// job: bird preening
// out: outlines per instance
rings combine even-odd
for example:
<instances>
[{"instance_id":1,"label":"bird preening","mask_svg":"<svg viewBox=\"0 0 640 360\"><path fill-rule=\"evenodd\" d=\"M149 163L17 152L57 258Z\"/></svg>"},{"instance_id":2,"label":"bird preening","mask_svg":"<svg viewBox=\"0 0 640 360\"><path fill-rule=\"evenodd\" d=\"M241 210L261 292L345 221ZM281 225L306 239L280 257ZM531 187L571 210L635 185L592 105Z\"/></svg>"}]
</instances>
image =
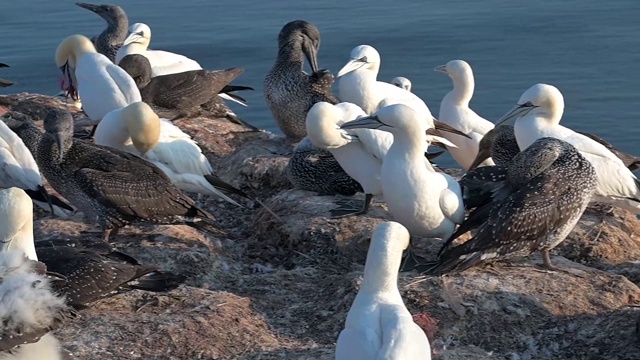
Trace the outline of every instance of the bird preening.
<instances>
[{"instance_id":1,"label":"bird preening","mask_svg":"<svg viewBox=\"0 0 640 360\"><path fill-rule=\"evenodd\" d=\"M191 229L209 253L232 242L243 249L241 257L270 258L256 253L271 246L255 229L267 222L274 237L289 225L279 216L290 208L283 198L305 197L315 212L317 195L336 207L301 217L324 218L324 228L304 229L319 238L344 224L366 222L356 235L367 244L366 260L361 265L345 251L350 272L290 247L284 253L303 256L318 268L328 267L335 276L363 278L351 291L350 306L339 324L322 324L333 329L336 360L379 359L431 359L434 338L413 316L422 303L408 300L402 282L420 276L433 279L485 271L485 266L541 254L540 271L573 275L552 253L571 234L590 204L601 203L640 214L640 182L633 172L640 167L640 158L624 152L597 135L560 125L566 107L559 87L544 83L533 84L499 120L491 121L470 108L476 85L471 63L460 59L429 65L449 86L440 103L437 118L420 94L422 80L407 72L387 82L382 80L383 58L395 55L366 43L351 43L341 50L343 66L332 70L320 66L321 26L300 19L286 22L273 31L268 73L260 74L263 84L250 84L248 74L256 70L232 64L211 67L203 60L156 48L155 23L130 22L124 9L118 5L75 3L101 17L107 25L97 36L79 34L73 28L61 39L53 40L53 62L62 75L60 86L64 96L79 102L75 110L58 101L44 106L45 111L20 111L14 105L0 115L0 294L0 359L62 359L69 356L54 331L104 299L138 291L152 297L187 286L219 286L230 293L237 284L227 279L219 283L192 269L183 273L171 262L163 263L154 252L163 244L175 245L191 266L216 266L257 279L273 269L256 263L246 268L228 266L226 256L216 253L215 265L202 261L185 247L188 236L166 234L168 229ZM254 88L261 92L269 112L265 118L282 134L271 134L242 113ZM99 237L82 230L65 233L51 230L43 221L98 226ZM272 162L258 163L256 155L233 146L242 140L279 156ZM251 166L264 177L282 177L278 187L256 181L256 174L229 170L238 164ZM459 172L437 165L436 156L448 151ZM258 206L272 215L273 224L256 215ZM211 150L220 142L227 147L219 153ZM318 321L332 321L337 317L323 314ZM265 144L276 144L284 153L266 148ZM236 115L228 102L243 106ZM0 88L14 83L0 79ZM289 238L287 246L304 240ZM499 283L501 272L490 274ZM139 252L127 251L132 242ZM337 46L326 40L322 48Z\"/></svg>"}]
</instances>

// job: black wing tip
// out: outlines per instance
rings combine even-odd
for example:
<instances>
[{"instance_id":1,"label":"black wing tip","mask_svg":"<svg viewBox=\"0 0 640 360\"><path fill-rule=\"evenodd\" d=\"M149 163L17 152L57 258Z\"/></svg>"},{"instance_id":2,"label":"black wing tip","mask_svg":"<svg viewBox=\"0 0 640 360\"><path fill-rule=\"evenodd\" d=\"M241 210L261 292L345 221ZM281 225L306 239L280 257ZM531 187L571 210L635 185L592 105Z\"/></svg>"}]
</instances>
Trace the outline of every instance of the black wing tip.
<instances>
[{"instance_id":1,"label":"black wing tip","mask_svg":"<svg viewBox=\"0 0 640 360\"><path fill-rule=\"evenodd\" d=\"M163 292L170 291L178 287L186 281L187 277L181 274L165 271L157 270L144 275L139 278L135 279L136 283L134 284L127 284L127 287L134 289L155 292Z\"/></svg>"},{"instance_id":2,"label":"black wing tip","mask_svg":"<svg viewBox=\"0 0 640 360\"><path fill-rule=\"evenodd\" d=\"M236 115L231 113L227 113L225 117L226 118L232 122L236 124L241 125L248 128L252 131L260 131L260 129L248 123L240 118Z\"/></svg>"},{"instance_id":3,"label":"black wing tip","mask_svg":"<svg viewBox=\"0 0 640 360\"><path fill-rule=\"evenodd\" d=\"M238 195L251 200L251 197L241 190L227 183L215 175L209 174L204 176L207 181L213 186L217 189L220 190Z\"/></svg>"}]
</instances>

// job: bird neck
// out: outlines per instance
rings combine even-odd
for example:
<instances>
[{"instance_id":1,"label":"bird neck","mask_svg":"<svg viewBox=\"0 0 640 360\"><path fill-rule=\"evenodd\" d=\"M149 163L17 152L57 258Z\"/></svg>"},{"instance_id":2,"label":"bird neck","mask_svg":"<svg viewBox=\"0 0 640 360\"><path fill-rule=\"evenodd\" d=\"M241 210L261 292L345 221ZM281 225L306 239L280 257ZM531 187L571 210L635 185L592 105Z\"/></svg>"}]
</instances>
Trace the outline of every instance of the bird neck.
<instances>
[{"instance_id":1,"label":"bird neck","mask_svg":"<svg viewBox=\"0 0 640 360\"><path fill-rule=\"evenodd\" d=\"M377 242L373 239L369 248L365 265L363 280L360 291L371 293L398 293L397 280L398 282L398 273L401 262L401 255L397 253L398 249L393 248L394 244L389 244L385 242Z\"/></svg>"},{"instance_id":2,"label":"bird neck","mask_svg":"<svg viewBox=\"0 0 640 360\"><path fill-rule=\"evenodd\" d=\"M304 55L302 51L302 44L298 41L294 40L290 40L282 45L279 49L278 56L276 62L276 64L291 66L291 64L299 65L302 70L304 63Z\"/></svg>"},{"instance_id":3,"label":"bird neck","mask_svg":"<svg viewBox=\"0 0 640 360\"><path fill-rule=\"evenodd\" d=\"M33 221L31 220L24 224L22 228L13 238L10 242L6 250L22 250L29 259L37 261L38 260L37 255L35 248L33 233Z\"/></svg>"},{"instance_id":4,"label":"bird neck","mask_svg":"<svg viewBox=\"0 0 640 360\"><path fill-rule=\"evenodd\" d=\"M121 45L127 37L128 31L128 21L126 17L119 16L113 21L107 21L108 26L99 36L98 40L103 41L111 45Z\"/></svg>"},{"instance_id":5,"label":"bird neck","mask_svg":"<svg viewBox=\"0 0 640 360\"><path fill-rule=\"evenodd\" d=\"M469 76L467 73L461 76L456 78L452 78L453 84L453 90L447 95L454 104L460 106L468 106L473 94L475 86L473 76Z\"/></svg>"}]
</instances>

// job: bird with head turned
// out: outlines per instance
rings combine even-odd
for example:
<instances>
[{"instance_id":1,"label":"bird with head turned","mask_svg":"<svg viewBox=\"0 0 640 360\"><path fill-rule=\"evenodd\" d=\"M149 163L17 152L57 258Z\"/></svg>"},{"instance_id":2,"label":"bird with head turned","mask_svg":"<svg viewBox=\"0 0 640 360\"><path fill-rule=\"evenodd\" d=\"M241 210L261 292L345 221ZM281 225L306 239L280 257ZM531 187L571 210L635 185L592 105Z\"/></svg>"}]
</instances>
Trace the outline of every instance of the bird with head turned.
<instances>
[{"instance_id":1,"label":"bird with head turned","mask_svg":"<svg viewBox=\"0 0 640 360\"><path fill-rule=\"evenodd\" d=\"M128 25L128 19L126 14L120 6L106 4L100 5L78 2L76 5L95 13L104 19L107 23L108 27L97 36L92 39L97 51L106 56L113 62L118 50L122 45L127 35Z\"/></svg>"}]
</instances>

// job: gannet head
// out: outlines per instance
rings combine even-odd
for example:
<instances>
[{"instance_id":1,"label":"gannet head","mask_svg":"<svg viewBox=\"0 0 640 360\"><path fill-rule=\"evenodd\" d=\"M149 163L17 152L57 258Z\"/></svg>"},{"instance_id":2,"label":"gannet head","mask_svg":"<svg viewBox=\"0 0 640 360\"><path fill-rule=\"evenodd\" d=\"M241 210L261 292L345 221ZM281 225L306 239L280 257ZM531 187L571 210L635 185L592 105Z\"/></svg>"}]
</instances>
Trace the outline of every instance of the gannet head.
<instances>
[{"instance_id":1,"label":"gannet head","mask_svg":"<svg viewBox=\"0 0 640 360\"><path fill-rule=\"evenodd\" d=\"M2 247L0 251L19 250L25 253L28 258L32 260L38 260L35 248L33 236L33 204L32 200L22 189L14 188L9 188L0 190L0 243Z\"/></svg>"},{"instance_id":2,"label":"gannet head","mask_svg":"<svg viewBox=\"0 0 640 360\"><path fill-rule=\"evenodd\" d=\"M497 151L502 148L506 150L516 149L516 155L519 151L513 127L509 125L500 125L487 132L479 142L479 150L477 155L468 170L471 171L487 159L491 157ZM507 165L505 164L500 164L496 163L496 165Z\"/></svg>"},{"instance_id":3,"label":"gannet head","mask_svg":"<svg viewBox=\"0 0 640 360\"><path fill-rule=\"evenodd\" d=\"M564 108L564 102L562 94L555 86L540 83L533 86L523 93L515 107L514 107L496 122L496 126L512 119L517 119L529 114L533 117L539 117L545 119L551 124L559 124Z\"/></svg>"},{"instance_id":4,"label":"gannet head","mask_svg":"<svg viewBox=\"0 0 640 360\"><path fill-rule=\"evenodd\" d=\"M160 137L160 119L157 114L153 111L149 105L143 102L135 102L122 109L121 114L122 118L126 124L132 141L135 147L143 156L157 145Z\"/></svg>"},{"instance_id":5,"label":"gannet head","mask_svg":"<svg viewBox=\"0 0 640 360\"><path fill-rule=\"evenodd\" d=\"M341 130L339 126L345 121L342 110L335 105L325 102L319 102L314 104L307 114L306 119L306 124L307 136L315 146L325 149L337 148L343 146L351 141L355 141L358 139L354 135L348 134L345 130Z\"/></svg>"},{"instance_id":6,"label":"gannet head","mask_svg":"<svg viewBox=\"0 0 640 360\"><path fill-rule=\"evenodd\" d=\"M62 162L64 157L64 153L70 148L73 142L73 132L74 122L72 116L68 111L61 109L52 109L45 117L43 123L45 131L44 136L47 136L54 140L57 145L59 154L59 161Z\"/></svg>"},{"instance_id":7,"label":"gannet head","mask_svg":"<svg viewBox=\"0 0 640 360\"><path fill-rule=\"evenodd\" d=\"M97 14L103 18L109 25L116 25L118 19L127 19L126 15L123 9L116 5L107 5L109 4L102 5L98 5L87 3L80 3L79 1L76 5L91 11Z\"/></svg>"},{"instance_id":8,"label":"gannet head","mask_svg":"<svg viewBox=\"0 0 640 360\"><path fill-rule=\"evenodd\" d=\"M371 46L367 45L360 45L351 50L350 59L341 69L336 76L340 77L348 73L361 69L370 71L377 75L381 61L380 56L377 50Z\"/></svg>"},{"instance_id":9,"label":"gannet head","mask_svg":"<svg viewBox=\"0 0 640 360\"><path fill-rule=\"evenodd\" d=\"M384 246L388 251L400 253L398 255L409 246L410 240L410 235L408 230L404 226L397 222L391 221L381 223L376 226L372 234L372 242L377 242Z\"/></svg>"},{"instance_id":10,"label":"gannet head","mask_svg":"<svg viewBox=\"0 0 640 360\"><path fill-rule=\"evenodd\" d=\"M61 83L61 89L74 100L78 100L77 87L77 80L75 76L75 68L77 60L85 53L96 53L95 45L86 37L82 35L75 34L67 37L57 46L55 57L55 62L62 72L63 76Z\"/></svg>"},{"instance_id":11,"label":"gannet head","mask_svg":"<svg viewBox=\"0 0 640 360\"><path fill-rule=\"evenodd\" d=\"M447 75L454 80L461 79L466 79L469 75L474 76L470 65L466 61L462 60L451 60L445 65L440 65L434 68L434 71L443 73Z\"/></svg>"},{"instance_id":12,"label":"gannet head","mask_svg":"<svg viewBox=\"0 0 640 360\"><path fill-rule=\"evenodd\" d=\"M292 43L299 43L304 54L310 66L313 74L319 71L317 56L320 45L320 35L318 30L314 25L303 20L296 20L288 23L282 28L278 36L279 48L281 49Z\"/></svg>"},{"instance_id":13,"label":"gannet head","mask_svg":"<svg viewBox=\"0 0 640 360\"><path fill-rule=\"evenodd\" d=\"M149 46L151 37L151 31L149 26L143 23L133 23L129 28L129 36L124 40L123 46L135 43L143 45L145 48Z\"/></svg>"},{"instance_id":14,"label":"gannet head","mask_svg":"<svg viewBox=\"0 0 640 360\"><path fill-rule=\"evenodd\" d=\"M141 89L145 86L151 81L152 73L152 68L150 62L147 57L139 54L129 54L120 60L118 64L124 70L132 77L135 82L137 87Z\"/></svg>"},{"instance_id":15,"label":"gannet head","mask_svg":"<svg viewBox=\"0 0 640 360\"><path fill-rule=\"evenodd\" d=\"M405 77L396 77L391 80L391 84L398 87L408 91L412 91L411 90L412 85L409 79Z\"/></svg>"}]
</instances>

